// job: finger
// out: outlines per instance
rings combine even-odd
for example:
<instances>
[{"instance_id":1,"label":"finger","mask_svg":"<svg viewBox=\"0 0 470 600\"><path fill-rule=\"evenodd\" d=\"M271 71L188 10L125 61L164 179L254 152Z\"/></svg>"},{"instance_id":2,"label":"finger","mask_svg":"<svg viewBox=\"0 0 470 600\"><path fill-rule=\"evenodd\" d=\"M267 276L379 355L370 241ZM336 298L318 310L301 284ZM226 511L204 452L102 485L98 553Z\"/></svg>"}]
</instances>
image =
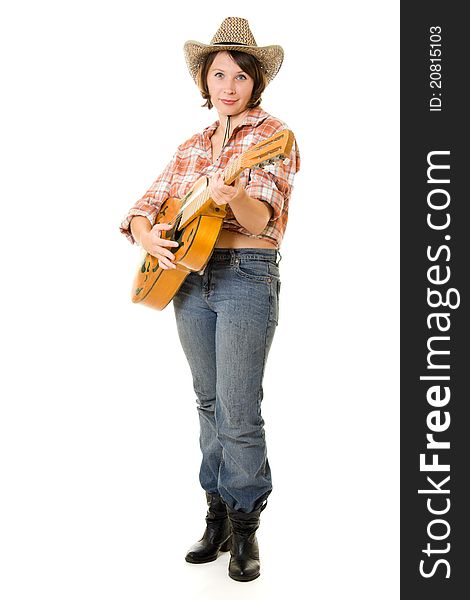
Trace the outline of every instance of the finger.
<instances>
[{"instance_id":1,"label":"finger","mask_svg":"<svg viewBox=\"0 0 470 600\"><path fill-rule=\"evenodd\" d=\"M164 258L170 260L174 260L175 258L174 254L169 250L159 245L152 245L147 252L159 260L161 259L159 258Z\"/></svg>"},{"instance_id":2,"label":"finger","mask_svg":"<svg viewBox=\"0 0 470 600\"><path fill-rule=\"evenodd\" d=\"M161 222L163 223L158 223L154 225L153 229L159 230L158 231L171 229L173 226L169 223L165 223Z\"/></svg>"},{"instance_id":3,"label":"finger","mask_svg":"<svg viewBox=\"0 0 470 600\"><path fill-rule=\"evenodd\" d=\"M219 193L212 193L210 196L213 201L217 204L219 204L222 202L221 197Z\"/></svg>"},{"instance_id":4,"label":"finger","mask_svg":"<svg viewBox=\"0 0 470 600\"><path fill-rule=\"evenodd\" d=\"M174 247L178 247L179 245L179 243L178 242L163 238L159 238L159 245L161 246Z\"/></svg>"},{"instance_id":5,"label":"finger","mask_svg":"<svg viewBox=\"0 0 470 600\"><path fill-rule=\"evenodd\" d=\"M158 257L163 257L167 259L172 261L175 259L174 255L171 251L159 246L157 251L156 249L156 253L158 253Z\"/></svg>"},{"instance_id":6,"label":"finger","mask_svg":"<svg viewBox=\"0 0 470 600\"><path fill-rule=\"evenodd\" d=\"M161 244L172 246L178 246L179 244L173 240L171 240L169 236L167 239L165 231L169 231L167 227L159 227L155 226L151 232L151 234L153 237L153 243L158 244L163 243ZM166 225L168 224L163 224Z\"/></svg>"},{"instance_id":7,"label":"finger","mask_svg":"<svg viewBox=\"0 0 470 600\"><path fill-rule=\"evenodd\" d=\"M166 228L171 228L173 224L164 222L160 222L155 224L155 227Z\"/></svg>"},{"instance_id":8,"label":"finger","mask_svg":"<svg viewBox=\"0 0 470 600\"><path fill-rule=\"evenodd\" d=\"M224 184L222 177L220 173L217 173L212 177L211 182L216 188L219 188L223 186Z\"/></svg>"},{"instance_id":9,"label":"finger","mask_svg":"<svg viewBox=\"0 0 470 600\"><path fill-rule=\"evenodd\" d=\"M219 197L219 191L215 188L212 185L209 192L210 197L215 200L216 199Z\"/></svg>"},{"instance_id":10,"label":"finger","mask_svg":"<svg viewBox=\"0 0 470 600\"><path fill-rule=\"evenodd\" d=\"M162 257L163 258L159 258L159 265L163 267L161 268L167 268L169 269L176 268L176 265L166 258Z\"/></svg>"}]
</instances>

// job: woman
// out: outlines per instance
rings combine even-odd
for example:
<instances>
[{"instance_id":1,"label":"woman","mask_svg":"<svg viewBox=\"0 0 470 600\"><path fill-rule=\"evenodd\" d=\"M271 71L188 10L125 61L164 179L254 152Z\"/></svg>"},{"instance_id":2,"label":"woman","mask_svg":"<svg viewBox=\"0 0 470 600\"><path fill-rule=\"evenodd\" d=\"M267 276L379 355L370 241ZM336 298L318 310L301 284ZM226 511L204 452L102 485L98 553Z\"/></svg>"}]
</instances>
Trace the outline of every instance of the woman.
<instances>
[{"instance_id":1,"label":"woman","mask_svg":"<svg viewBox=\"0 0 470 600\"><path fill-rule=\"evenodd\" d=\"M219 205L227 205L227 215L210 261L202 272L189 274L173 301L179 337L191 369L200 423L200 444L202 455L200 482L206 493L208 508L204 536L187 552L186 561L193 563L205 563L216 559L221 551L231 550L229 577L239 581L250 581L259 576L260 570L256 531L272 487L261 409L263 372L277 323L280 282L277 254L285 229L294 176L301 161L294 145L289 164L277 163L267 172L258 168L244 171L234 185L225 185L221 175L230 158L287 127L260 108L261 94L282 65L283 51L280 46L258 47L245 18L226 18L209 45L188 40L184 48L189 70L209 108L215 107L220 119L181 145L168 165L146 194L131 209L121 225L121 231L158 259L163 270L175 268L173 250L178 242L162 239L161 231L170 228L165 223L154 225L160 205L169 197L182 197L202 174L210 178L211 199Z\"/></svg>"}]
</instances>

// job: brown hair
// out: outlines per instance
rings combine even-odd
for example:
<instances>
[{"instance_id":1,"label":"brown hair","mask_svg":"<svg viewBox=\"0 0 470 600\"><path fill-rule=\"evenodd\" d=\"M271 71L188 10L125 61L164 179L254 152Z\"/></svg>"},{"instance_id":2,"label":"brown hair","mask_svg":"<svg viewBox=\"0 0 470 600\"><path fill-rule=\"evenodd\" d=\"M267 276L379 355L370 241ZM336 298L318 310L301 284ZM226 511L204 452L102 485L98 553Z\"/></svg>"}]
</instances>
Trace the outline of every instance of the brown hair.
<instances>
[{"instance_id":1,"label":"brown hair","mask_svg":"<svg viewBox=\"0 0 470 600\"><path fill-rule=\"evenodd\" d=\"M240 68L254 80L252 95L247 105L248 108L253 108L259 105L261 101L261 96L267 84L267 79L258 60L255 56L240 51L230 50L228 53ZM203 98L206 102L202 106L207 106L208 110L212 108L207 82L207 74L218 52L210 52L205 56L199 68L197 76L197 83Z\"/></svg>"}]
</instances>

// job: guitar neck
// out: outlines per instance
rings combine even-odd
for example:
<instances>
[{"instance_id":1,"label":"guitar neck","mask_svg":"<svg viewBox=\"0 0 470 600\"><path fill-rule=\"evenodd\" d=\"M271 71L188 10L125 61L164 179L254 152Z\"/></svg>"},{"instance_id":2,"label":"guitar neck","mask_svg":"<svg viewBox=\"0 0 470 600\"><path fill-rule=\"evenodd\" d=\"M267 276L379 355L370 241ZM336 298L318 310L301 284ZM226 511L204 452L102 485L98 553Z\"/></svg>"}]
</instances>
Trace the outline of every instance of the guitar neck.
<instances>
[{"instance_id":1,"label":"guitar neck","mask_svg":"<svg viewBox=\"0 0 470 600\"><path fill-rule=\"evenodd\" d=\"M209 187L207 187L205 191L185 206L178 229L185 227L187 223L205 209L206 205L211 201ZM234 182L244 169L241 165L242 161L240 156L231 159L221 175L226 185L230 185Z\"/></svg>"},{"instance_id":2,"label":"guitar neck","mask_svg":"<svg viewBox=\"0 0 470 600\"><path fill-rule=\"evenodd\" d=\"M234 182L244 169L241 165L241 157L239 156L231 159L222 174L223 179L225 184L229 185Z\"/></svg>"},{"instance_id":3,"label":"guitar neck","mask_svg":"<svg viewBox=\"0 0 470 600\"><path fill-rule=\"evenodd\" d=\"M288 157L292 149L294 141L293 133L289 130L285 129L280 131L271 137L256 144L239 156L231 159L222 174L225 185L231 185L244 169L256 166L261 168L278 160L290 161ZM187 200L180 210L177 216L181 218L178 227L181 231L193 218L212 208L209 187L208 185L205 190L191 198L192 189L184 200ZM224 207L215 207L215 211L224 212Z\"/></svg>"}]
</instances>

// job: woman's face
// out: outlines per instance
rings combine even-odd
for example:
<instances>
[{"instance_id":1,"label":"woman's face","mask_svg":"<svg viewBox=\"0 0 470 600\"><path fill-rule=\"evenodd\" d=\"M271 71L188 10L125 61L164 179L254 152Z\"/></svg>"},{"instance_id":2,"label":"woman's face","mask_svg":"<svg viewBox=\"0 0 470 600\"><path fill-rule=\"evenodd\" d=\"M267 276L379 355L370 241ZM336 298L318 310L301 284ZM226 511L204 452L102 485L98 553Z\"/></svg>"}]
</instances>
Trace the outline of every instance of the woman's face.
<instances>
[{"instance_id":1,"label":"woman's face","mask_svg":"<svg viewBox=\"0 0 470 600\"><path fill-rule=\"evenodd\" d=\"M228 116L237 115L245 110L252 94L254 84L254 80L246 73L242 70L227 52L218 52L208 72L207 79L207 84L212 104L220 114Z\"/></svg>"}]
</instances>

